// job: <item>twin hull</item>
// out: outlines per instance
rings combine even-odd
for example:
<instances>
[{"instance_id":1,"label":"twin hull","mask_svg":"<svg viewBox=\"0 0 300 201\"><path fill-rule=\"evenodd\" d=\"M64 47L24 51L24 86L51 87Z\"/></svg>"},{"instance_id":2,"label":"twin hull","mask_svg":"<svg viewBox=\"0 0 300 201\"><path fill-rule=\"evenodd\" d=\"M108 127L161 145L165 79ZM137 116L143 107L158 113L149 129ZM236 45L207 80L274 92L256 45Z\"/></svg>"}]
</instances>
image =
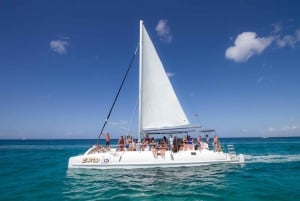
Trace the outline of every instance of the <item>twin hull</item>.
<instances>
[{"instance_id":1,"label":"twin hull","mask_svg":"<svg viewBox=\"0 0 300 201\"><path fill-rule=\"evenodd\" d=\"M83 155L71 157L69 160L68 168L79 168L100 169L104 169L125 168L129 169L136 168L163 167L197 166L211 164L226 163L244 163L244 158L242 154L238 155L239 156L221 152L216 152L209 150L193 150L181 151L174 153L170 151L166 151L164 156L158 155L155 157L152 151L118 151L113 149L109 151L101 153L96 153L88 154L89 150Z\"/></svg>"}]
</instances>

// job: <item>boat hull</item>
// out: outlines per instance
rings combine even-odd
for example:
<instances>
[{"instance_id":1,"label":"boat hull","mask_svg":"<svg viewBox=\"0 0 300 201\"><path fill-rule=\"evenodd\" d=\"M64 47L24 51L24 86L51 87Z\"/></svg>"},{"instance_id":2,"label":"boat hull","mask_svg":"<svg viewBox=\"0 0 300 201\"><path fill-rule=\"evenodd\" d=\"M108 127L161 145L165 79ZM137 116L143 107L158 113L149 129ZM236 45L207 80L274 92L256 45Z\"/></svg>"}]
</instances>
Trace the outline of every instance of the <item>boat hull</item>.
<instances>
[{"instance_id":1,"label":"boat hull","mask_svg":"<svg viewBox=\"0 0 300 201\"><path fill-rule=\"evenodd\" d=\"M98 153L86 154L78 156L71 157L69 160L68 167L71 168L103 169L127 169L142 168L165 167L171 167L194 166L199 166L212 164L229 163L243 163L244 159L243 155L231 155L227 153L220 152L216 152L209 150L201 150L181 151L174 153L170 151L166 151L165 155L156 155L151 151L120 151L113 150L102 153Z\"/></svg>"}]
</instances>

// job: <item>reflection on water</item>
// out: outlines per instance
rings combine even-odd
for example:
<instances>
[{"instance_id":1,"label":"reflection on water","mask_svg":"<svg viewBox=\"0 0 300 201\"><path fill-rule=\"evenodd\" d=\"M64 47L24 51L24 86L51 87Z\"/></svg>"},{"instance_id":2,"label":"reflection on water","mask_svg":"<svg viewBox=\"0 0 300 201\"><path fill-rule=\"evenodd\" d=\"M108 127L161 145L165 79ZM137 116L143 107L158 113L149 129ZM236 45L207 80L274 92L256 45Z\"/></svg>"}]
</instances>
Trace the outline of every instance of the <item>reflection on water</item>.
<instances>
[{"instance_id":1,"label":"reflection on water","mask_svg":"<svg viewBox=\"0 0 300 201\"><path fill-rule=\"evenodd\" d=\"M223 164L223 165L182 168L162 168L140 169L135 169L125 170L121 169L115 170L96 170L74 169L69 169L66 176L64 197L68 199L75 199L77 198L89 200L104 200L125 199L132 200L136 199L149 200L153 200L153 196L158 199L162 199L183 200L189 196L196 197L201 194L201 196L217 197L217 194L204 190L209 188L219 190L224 188L226 177L230 172L238 171L241 167L238 165Z\"/></svg>"}]
</instances>

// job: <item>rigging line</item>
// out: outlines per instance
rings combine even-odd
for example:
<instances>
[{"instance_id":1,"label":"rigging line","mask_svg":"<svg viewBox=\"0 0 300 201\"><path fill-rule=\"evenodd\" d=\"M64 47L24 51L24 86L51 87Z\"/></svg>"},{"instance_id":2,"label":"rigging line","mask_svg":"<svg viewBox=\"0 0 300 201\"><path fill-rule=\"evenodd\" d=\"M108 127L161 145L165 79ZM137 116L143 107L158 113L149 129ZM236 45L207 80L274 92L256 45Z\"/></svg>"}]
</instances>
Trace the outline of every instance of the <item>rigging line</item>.
<instances>
[{"instance_id":1,"label":"rigging line","mask_svg":"<svg viewBox=\"0 0 300 201\"><path fill-rule=\"evenodd\" d=\"M128 136L132 128L132 124L134 119L135 111L136 113L138 103L138 99L137 99L134 109L132 113L131 119L128 129L127 134Z\"/></svg>"},{"instance_id":2,"label":"rigging line","mask_svg":"<svg viewBox=\"0 0 300 201\"><path fill-rule=\"evenodd\" d=\"M124 77L116 95L112 105L105 121L103 125L100 133L97 139L97 145L98 143L98 142L108 121L110 117L112 111L117 100L121 90L123 86L128 74L131 67L134 61L134 59L136 55L139 48L140 47L137 47L130 61L130 63L128 67Z\"/></svg>"}]
</instances>

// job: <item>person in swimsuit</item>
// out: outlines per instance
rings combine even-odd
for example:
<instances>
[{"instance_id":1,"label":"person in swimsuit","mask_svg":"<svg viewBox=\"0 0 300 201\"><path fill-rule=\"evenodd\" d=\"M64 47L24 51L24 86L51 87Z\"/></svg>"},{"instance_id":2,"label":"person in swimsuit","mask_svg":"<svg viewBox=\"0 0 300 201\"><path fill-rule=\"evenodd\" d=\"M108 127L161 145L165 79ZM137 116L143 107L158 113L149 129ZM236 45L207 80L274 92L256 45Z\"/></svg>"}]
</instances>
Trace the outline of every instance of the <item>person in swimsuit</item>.
<instances>
[{"instance_id":1,"label":"person in swimsuit","mask_svg":"<svg viewBox=\"0 0 300 201\"><path fill-rule=\"evenodd\" d=\"M110 141L110 135L108 132L105 137L106 145L106 149L109 149Z\"/></svg>"},{"instance_id":2,"label":"person in swimsuit","mask_svg":"<svg viewBox=\"0 0 300 201\"><path fill-rule=\"evenodd\" d=\"M218 149L218 139L217 135L214 135L213 143L214 151L217 151Z\"/></svg>"},{"instance_id":3,"label":"person in swimsuit","mask_svg":"<svg viewBox=\"0 0 300 201\"><path fill-rule=\"evenodd\" d=\"M121 151L125 150L124 149L124 144L125 142L123 137L122 135L119 139L118 144L120 152Z\"/></svg>"}]
</instances>

